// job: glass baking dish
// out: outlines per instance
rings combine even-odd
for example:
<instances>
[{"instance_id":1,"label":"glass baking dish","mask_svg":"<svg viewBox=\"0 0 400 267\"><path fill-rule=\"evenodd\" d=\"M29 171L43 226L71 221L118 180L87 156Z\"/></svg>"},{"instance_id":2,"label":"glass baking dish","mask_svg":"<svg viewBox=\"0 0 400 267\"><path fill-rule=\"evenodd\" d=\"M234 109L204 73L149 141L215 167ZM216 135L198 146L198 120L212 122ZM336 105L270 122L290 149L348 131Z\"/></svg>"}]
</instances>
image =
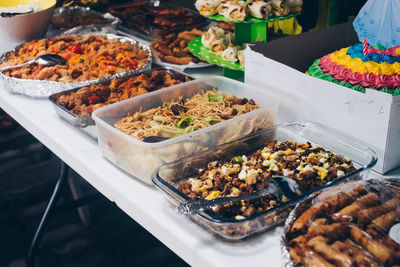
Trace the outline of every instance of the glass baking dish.
<instances>
[{"instance_id":1,"label":"glass baking dish","mask_svg":"<svg viewBox=\"0 0 400 267\"><path fill-rule=\"evenodd\" d=\"M264 91L234 80L218 76L210 76L205 79L200 79L153 92L104 107L95 111L91 116L95 121L98 134L99 146L102 153L106 158L130 174L151 185L151 173L160 166L204 149L238 139L260 130L268 128L275 124L278 103L278 99ZM179 99L178 97L188 98L204 90L212 90L214 87L219 92L243 98L254 99L260 108L239 116L180 136L155 143L145 143L114 128L114 124L131 113L141 110L145 111L149 109L161 106L166 102Z\"/></svg>"},{"instance_id":2,"label":"glass baking dish","mask_svg":"<svg viewBox=\"0 0 400 267\"><path fill-rule=\"evenodd\" d=\"M277 125L241 139L208 149L162 166L155 171L152 176L153 183L160 189L168 195L170 200L176 205L190 198L177 189L179 182L198 177L198 170L207 167L207 163L216 160L225 161L239 155L248 155L259 149L263 148L266 142L273 140L282 141L309 142L314 145L319 145L330 151L351 159L356 170L307 192L294 199L290 199L286 202L274 208L241 220L221 218L211 211L206 211L190 217L195 221L214 233L228 240L240 240L259 232L273 228L284 222L294 205L302 199L312 193L323 189L344 180L361 180L369 174L370 168L376 164L377 158L375 152L369 148L329 128L311 123L295 122L290 122Z\"/></svg>"}]
</instances>

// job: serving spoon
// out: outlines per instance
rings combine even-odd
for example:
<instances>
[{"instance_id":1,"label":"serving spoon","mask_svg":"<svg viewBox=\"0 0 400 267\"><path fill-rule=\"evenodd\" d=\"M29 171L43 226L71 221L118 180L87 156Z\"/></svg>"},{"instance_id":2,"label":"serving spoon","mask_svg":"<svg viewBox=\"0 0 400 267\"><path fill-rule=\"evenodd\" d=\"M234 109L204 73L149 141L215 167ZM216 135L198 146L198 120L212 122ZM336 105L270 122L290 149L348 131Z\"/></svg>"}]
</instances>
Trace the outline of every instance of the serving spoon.
<instances>
[{"instance_id":1,"label":"serving spoon","mask_svg":"<svg viewBox=\"0 0 400 267\"><path fill-rule=\"evenodd\" d=\"M282 201L283 194L290 199L292 199L301 195L299 184L293 179L287 177L281 176L276 176L269 179L269 186L261 190L257 190L252 193L244 195L232 197L219 197L211 200L205 199L190 199L180 203L176 209L177 213L181 215L192 215L197 214L205 210L208 210L216 206L220 206L235 202L240 201L262 197L269 194L272 194Z\"/></svg>"},{"instance_id":2,"label":"serving spoon","mask_svg":"<svg viewBox=\"0 0 400 267\"><path fill-rule=\"evenodd\" d=\"M28 65L35 63L37 63L41 65L48 66L61 65L65 65L66 62L64 58L58 55L54 54L45 54L36 58L21 64L0 68L0 72L6 71L7 70L16 68Z\"/></svg>"}]
</instances>

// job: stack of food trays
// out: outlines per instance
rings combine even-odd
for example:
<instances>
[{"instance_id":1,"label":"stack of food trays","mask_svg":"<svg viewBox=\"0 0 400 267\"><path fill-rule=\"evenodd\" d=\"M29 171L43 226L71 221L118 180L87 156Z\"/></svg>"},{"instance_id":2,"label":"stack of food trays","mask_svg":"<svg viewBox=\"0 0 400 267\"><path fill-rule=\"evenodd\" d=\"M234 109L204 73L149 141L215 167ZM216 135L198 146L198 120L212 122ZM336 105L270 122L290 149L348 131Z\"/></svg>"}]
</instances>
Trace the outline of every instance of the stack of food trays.
<instances>
[{"instance_id":1,"label":"stack of food trays","mask_svg":"<svg viewBox=\"0 0 400 267\"><path fill-rule=\"evenodd\" d=\"M132 39L111 34L103 35L92 34L83 36L73 35L60 36L50 39L45 39L29 41L2 55L0 62L0 67L10 66L23 63L44 54L55 54L63 57L66 61L65 65L46 66L35 64L9 70L0 73L0 79L6 88L12 92L38 98L46 98L51 94L78 87L84 86L109 80L113 78L119 78L140 73L151 68L152 56L150 48Z\"/></svg>"},{"instance_id":2,"label":"stack of food trays","mask_svg":"<svg viewBox=\"0 0 400 267\"><path fill-rule=\"evenodd\" d=\"M288 266L398 266L400 262L400 233L399 229L400 207L400 193L399 180L367 180L369 181L343 183L337 186L329 188L312 195L296 207L289 217L285 224L285 231L282 244L282 254L283 263Z\"/></svg>"},{"instance_id":3,"label":"stack of food trays","mask_svg":"<svg viewBox=\"0 0 400 267\"><path fill-rule=\"evenodd\" d=\"M98 138L95 128L95 124L91 117L93 111L104 106L143 94L181 83L193 80L193 78L185 74L169 68L156 68L137 75L114 79L100 83L56 93L49 96L49 100L53 105L58 115L94 138Z\"/></svg>"},{"instance_id":4,"label":"stack of food trays","mask_svg":"<svg viewBox=\"0 0 400 267\"><path fill-rule=\"evenodd\" d=\"M101 151L105 157L124 170L147 183L151 183L151 173L158 167L165 163L170 162L202 150L207 147L213 146L237 139L271 126L275 123L278 102L276 98L260 90L236 81L222 77L211 76L206 79L193 81L154 92L105 107L95 111L92 116L95 121L98 132L98 138ZM180 110L174 111L171 102L176 101L184 101L196 95L212 92L213 88L217 89L209 97L208 101L218 106L222 92L230 96L235 95L234 99L241 98L244 103L251 102L251 99L256 99L259 108L239 116L234 115L235 107L231 114L224 114L231 119L219 121L214 118L215 122L210 121L209 126L204 128L193 126L193 131L186 131L187 127L180 127L181 122L175 125L167 126L169 132L182 128L182 135L158 142L148 143L127 134L115 128L114 125L130 114L134 115L127 118L128 121L137 116L137 120L144 118L143 114L135 115L136 113L145 112L152 109L159 110L166 106L172 110L168 116L175 117L182 115L185 108L180 106ZM155 115L150 122L158 125L164 123L164 116L160 123L151 122L157 120ZM190 124L193 119L189 119L184 122ZM200 119L205 123L206 119Z\"/></svg>"},{"instance_id":5,"label":"stack of food trays","mask_svg":"<svg viewBox=\"0 0 400 267\"><path fill-rule=\"evenodd\" d=\"M294 179L300 184L301 196L279 200L270 195L260 198L226 205L191 216L193 220L220 236L228 240L240 240L259 232L275 227L284 221L295 204L303 198L314 192L345 180L359 180L367 176L371 167L376 163L376 157L374 152L368 148L332 130L309 123L298 123L294 122L278 125L236 141L217 146L163 166L155 171L152 178L157 187L166 193L175 204L179 204L191 198L201 198L212 199L219 196L227 196L244 195L268 186L268 179L274 176L286 176Z\"/></svg>"},{"instance_id":6,"label":"stack of food trays","mask_svg":"<svg viewBox=\"0 0 400 267\"><path fill-rule=\"evenodd\" d=\"M205 26L208 22L208 20L192 11L184 8L158 1L135 1L133 2L111 7L107 11L121 19L126 27L122 28L131 33L147 40L152 40L160 38L168 34Z\"/></svg>"}]
</instances>

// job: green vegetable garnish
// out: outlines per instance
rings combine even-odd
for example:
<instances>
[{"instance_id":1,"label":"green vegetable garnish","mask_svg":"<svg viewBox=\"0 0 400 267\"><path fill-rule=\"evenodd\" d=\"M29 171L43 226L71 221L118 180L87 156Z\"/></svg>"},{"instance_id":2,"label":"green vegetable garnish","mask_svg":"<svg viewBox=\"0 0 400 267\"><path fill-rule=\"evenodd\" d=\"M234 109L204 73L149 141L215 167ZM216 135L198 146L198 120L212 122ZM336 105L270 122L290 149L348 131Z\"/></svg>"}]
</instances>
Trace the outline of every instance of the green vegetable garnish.
<instances>
[{"instance_id":1,"label":"green vegetable garnish","mask_svg":"<svg viewBox=\"0 0 400 267\"><path fill-rule=\"evenodd\" d=\"M210 95L212 94L208 95L208 101L211 102L222 102L223 100L223 96L215 95Z\"/></svg>"},{"instance_id":2,"label":"green vegetable garnish","mask_svg":"<svg viewBox=\"0 0 400 267\"><path fill-rule=\"evenodd\" d=\"M242 157L241 156L237 156L233 158L233 161L237 163L243 163L244 161Z\"/></svg>"},{"instance_id":3,"label":"green vegetable garnish","mask_svg":"<svg viewBox=\"0 0 400 267\"><path fill-rule=\"evenodd\" d=\"M209 116L204 118L200 118L200 120L208 122L211 125L213 125L220 122L218 119L217 119L212 115Z\"/></svg>"},{"instance_id":4,"label":"green vegetable garnish","mask_svg":"<svg viewBox=\"0 0 400 267\"><path fill-rule=\"evenodd\" d=\"M189 126L191 122L193 122L194 119L193 118L189 116L190 117L186 117L182 119L178 122L176 126L179 128L183 129Z\"/></svg>"},{"instance_id":5,"label":"green vegetable garnish","mask_svg":"<svg viewBox=\"0 0 400 267\"><path fill-rule=\"evenodd\" d=\"M169 108L171 104L171 102L166 102L163 104L163 108L165 108L169 109Z\"/></svg>"}]
</instances>

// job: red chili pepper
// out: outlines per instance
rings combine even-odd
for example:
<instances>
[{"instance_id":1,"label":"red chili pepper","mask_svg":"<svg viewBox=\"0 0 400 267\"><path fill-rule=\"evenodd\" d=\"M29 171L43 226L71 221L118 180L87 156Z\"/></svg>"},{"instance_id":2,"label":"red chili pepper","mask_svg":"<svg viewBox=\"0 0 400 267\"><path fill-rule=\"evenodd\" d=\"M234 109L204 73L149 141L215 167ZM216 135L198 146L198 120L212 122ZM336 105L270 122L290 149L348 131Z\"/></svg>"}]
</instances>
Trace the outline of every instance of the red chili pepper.
<instances>
[{"instance_id":1,"label":"red chili pepper","mask_svg":"<svg viewBox=\"0 0 400 267\"><path fill-rule=\"evenodd\" d=\"M33 77L31 78L35 78L39 73L42 69L44 67L42 65L38 65L38 66L34 72L31 76Z\"/></svg>"},{"instance_id":2,"label":"red chili pepper","mask_svg":"<svg viewBox=\"0 0 400 267\"><path fill-rule=\"evenodd\" d=\"M131 69L136 69L138 65L138 61L134 60L132 64L130 66Z\"/></svg>"},{"instance_id":3,"label":"red chili pepper","mask_svg":"<svg viewBox=\"0 0 400 267\"><path fill-rule=\"evenodd\" d=\"M68 46L65 50L65 52L75 53L77 54L82 52L82 50L80 46L78 45L72 45Z\"/></svg>"},{"instance_id":4,"label":"red chili pepper","mask_svg":"<svg viewBox=\"0 0 400 267\"><path fill-rule=\"evenodd\" d=\"M104 42L100 39L96 39L95 42Z\"/></svg>"},{"instance_id":5,"label":"red chili pepper","mask_svg":"<svg viewBox=\"0 0 400 267\"><path fill-rule=\"evenodd\" d=\"M102 63L106 66L115 66L117 65L113 62L109 62L105 61Z\"/></svg>"},{"instance_id":6,"label":"red chili pepper","mask_svg":"<svg viewBox=\"0 0 400 267\"><path fill-rule=\"evenodd\" d=\"M93 96L88 97L89 104L95 104L100 102L101 101L100 97L99 97L95 95Z\"/></svg>"}]
</instances>

